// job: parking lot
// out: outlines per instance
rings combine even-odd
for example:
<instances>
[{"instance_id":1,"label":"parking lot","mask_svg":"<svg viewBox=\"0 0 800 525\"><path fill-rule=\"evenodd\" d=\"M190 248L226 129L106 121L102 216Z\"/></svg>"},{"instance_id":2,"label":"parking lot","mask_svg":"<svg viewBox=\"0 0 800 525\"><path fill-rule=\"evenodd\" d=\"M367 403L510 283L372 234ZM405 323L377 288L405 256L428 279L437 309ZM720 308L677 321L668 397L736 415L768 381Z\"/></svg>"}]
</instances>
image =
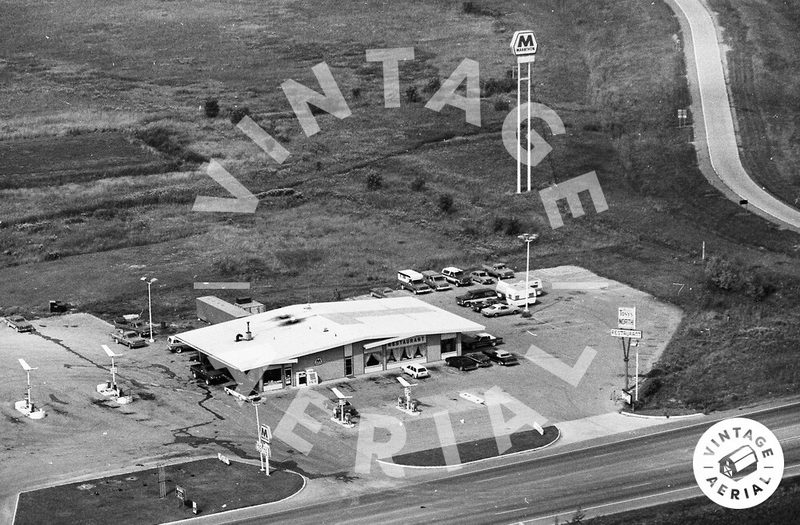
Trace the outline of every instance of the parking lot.
<instances>
[{"instance_id":1,"label":"parking lot","mask_svg":"<svg viewBox=\"0 0 800 525\"><path fill-rule=\"evenodd\" d=\"M156 457L172 457L224 450L240 456L257 457L253 443L256 433L254 408L225 394L221 386L208 387L189 378L190 353L173 354L166 350L166 335L158 335L154 344L133 350L110 342L111 325L86 313L31 320L37 332L21 334L3 326L5 379L0 385L0 408L2 415L0 441L6 457L1 468L3 480L14 479L3 490L4 501L17 490L79 475L132 466ZM406 436L403 452L441 446L442 436L433 414L445 413L457 442L492 436L493 431L486 407L460 398L462 392L482 397L495 386L542 416L541 425L577 420L611 412L619 407L613 396L624 384L622 353L619 340L608 335L616 325L617 306L637 306L637 328L645 333L639 349L640 366L644 371L654 362L680 321L681 312L638 291L571 266L534 272L544 281L545 293L531 309L532 317L526 319L516 315L490 319L456 304L455 297L465 288L419 295L420 299L485 325L487 331L506 340L501 347L519 356L519 366L495 366L464 372L436 363L430 364L431 377L417 380L411 394L420 401L421 415L411 416L396 409L396 400L403 392L394 371L317 385L313 390L332 400L331 385L348 395L361 414L391 416L385 420L404 427ZM360 427L348 430L330 421L330 413L311 406L305 413L322 424L318 433L299 426L293 431L313 445L307 456L276 439L273 462L319 475L353 471ZM100 346L105 343L122 356L117 359L119 386L135 395L133 404L120 406L98 395L96 385L110 378L110 361ZM289 390L265 395L259 416L275 430L291 404L303 391ZM46 419L30 421L14 410L14 402L24 397L25 373L16 360L21 357L38 370L32 371L33 401L47 412ZM374 440L387 440L392 428L376 428ZM573 289L557 289L567 281ZM631 353L631 376L633 372L634 347ZM582 368L574 369L583 354Z\"/></svg>"}]
</instances>

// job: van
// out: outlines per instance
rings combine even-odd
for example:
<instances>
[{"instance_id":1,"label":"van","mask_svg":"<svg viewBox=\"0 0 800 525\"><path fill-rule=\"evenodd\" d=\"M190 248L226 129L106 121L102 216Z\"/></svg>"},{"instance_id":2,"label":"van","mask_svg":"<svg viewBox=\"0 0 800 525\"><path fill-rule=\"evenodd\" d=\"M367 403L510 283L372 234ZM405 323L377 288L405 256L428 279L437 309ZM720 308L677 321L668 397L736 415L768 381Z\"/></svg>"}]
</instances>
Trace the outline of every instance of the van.
<instances>
[{"instance_id":1,"label":"van","mask_svg":"<svg viewBox=\"0 0 800 525\"><path fill-rule=\"evenodd\" d=\"M442 269L441 273L447 281L456 286L468 286L472 284L469 276L462 270L456 267L446 267Z\"/></svg>"},{"instance_id":2,"label":"van","mask_svg":"<svg viewBox=\"0 0 800 525\"><path fill-rule=\"evenodd\" d=\"M400 284L400 287L409 290L415 294L428 293L433 291L424 281L424 276L420 273L410 269L398 271L397 278Z\"/></svg>"},{"instance_id":3,"label":"van","mask_svg":"<svg viewBox=\"0 0 800 525\"><path fill-rule=\"evenodd\" d=\"M424 282L433 289L437 291L441 291L450 290L452 287L442 274L431 270L427 270L422 272Z\"/></svg>"},{"instance_id":4,"label":"van","mask_svg":"<svg viewBox=\"0 0 800 525\"><path fill-rule=\"evenodd\" d=\"M424 365L411 363L411 364L402 365L401 370L415 379L426 377L431 377L427 369Z\"/></svg>"}]
</instances>

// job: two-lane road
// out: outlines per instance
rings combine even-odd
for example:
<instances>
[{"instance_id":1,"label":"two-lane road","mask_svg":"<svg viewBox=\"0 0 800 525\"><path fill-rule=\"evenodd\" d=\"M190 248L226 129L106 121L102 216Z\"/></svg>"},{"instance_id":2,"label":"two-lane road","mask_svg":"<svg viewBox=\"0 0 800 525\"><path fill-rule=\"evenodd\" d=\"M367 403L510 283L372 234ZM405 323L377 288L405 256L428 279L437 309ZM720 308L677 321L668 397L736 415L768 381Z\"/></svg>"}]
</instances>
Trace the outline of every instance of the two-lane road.
<instances>
[{"instance_id":1,"label":"two-lane road","mask_svg":"<svg viewBox=\"0 0 800 525\"><path fill-rule=\"evenodd\" d=\"M726 85L723 63L714 22L701 0L666 0L678 15L685 33L691 38L692 48L687 50L688 64L695 63L696 76L690 75L690 82L695 79L700 97L699 106L701 115L697 115L696 131L700 140L705 135L711 167L723 184L740 198L748 201L748 206L756 208L764 215L785 227L800 232L800 211L786 204L763 189L751 179L741 163L732 113ZM706 156L699 154L701 164Z\"/></svg>"},{"instance_id":2,"label":"two-lane road","mask_svg":"<svg viewBox=\"0 0 800 525\"><path fill-rule=\"evenodd\" d=\"M262 523L267 516L270 523L346 523L350 524L473 523L552 522L555 515L569 517L579 506L591 516L701 495L694 479L691 462L694 448L700 436L714 421L706 421L641 437L566 453L554 453L547 457L536 457L517 461L511 464L459 474L451 474L441 478L385 491L302 507L274 514L263 512L258 518L244 519L237 523ZM798 473L800 464L800 406L791 406L759 413L755 415L736 414L758 420L774 431L782 443L788 473Z\"/></svg>"}]
</instances>

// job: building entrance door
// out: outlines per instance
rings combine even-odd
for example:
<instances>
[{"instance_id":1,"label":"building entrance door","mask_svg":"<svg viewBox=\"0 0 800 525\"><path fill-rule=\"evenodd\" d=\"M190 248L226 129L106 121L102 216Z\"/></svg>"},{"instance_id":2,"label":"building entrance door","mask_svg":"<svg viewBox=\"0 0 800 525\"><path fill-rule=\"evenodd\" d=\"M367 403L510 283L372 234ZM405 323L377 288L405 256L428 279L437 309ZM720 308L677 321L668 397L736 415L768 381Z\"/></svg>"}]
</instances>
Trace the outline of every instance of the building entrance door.
<instances>
[{"instance_id":1,"label":"building entrance door","mask_svg":"<svg viewBox=\"0 0 800 525\"><path fill-rule=\"evenodd\" d=\"M292 367L287 365L284 369L284 386L287 387L291 387L292 385Z\"/></svg>"},{"instance_id":2,"label":"building entrance door","mask_svg":"<svg viewBox=\"0 0 800 525\"><path fill-rule=\"evenodd\" d=\"M346 357L344 360L345 376L352 376L353 374L353 366L352 357Z\"/></svg>"}]
</instances>

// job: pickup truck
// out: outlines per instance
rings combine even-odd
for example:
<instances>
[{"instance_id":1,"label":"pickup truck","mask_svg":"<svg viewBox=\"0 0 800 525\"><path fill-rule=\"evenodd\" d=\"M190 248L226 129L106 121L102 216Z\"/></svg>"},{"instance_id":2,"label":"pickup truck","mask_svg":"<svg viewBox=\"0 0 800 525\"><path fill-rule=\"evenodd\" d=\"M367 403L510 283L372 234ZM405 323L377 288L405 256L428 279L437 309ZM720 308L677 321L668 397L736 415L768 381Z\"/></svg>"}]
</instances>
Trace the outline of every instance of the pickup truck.
<instances>
[{"instance_id":1,"label":"pickup truck","mask_svg":"<svg viewBox=\"0 0 800 525\"><path fill-rule=\"evenodd\" d=\"M207 386L218 383L223 383L228 381L229 377L226 371L222 369L214 369L202 364L195 364L190 367L190 372L193 378L196 379L203 380Z\"/></svg>"},{"instance_id":2,"label":"pickup truck","mask_svg":"<svg viewBox=\"0 0 800 525\"><path fill-rule=\"evenodd\" d=\"M495 262L496 263L486 264L481 267L490 275L499 279L506 279L513 278L515 274L505 263Z\"/></svg>"},{"instance_id":3,"label":"pickup truck","mask_svg":"<svg viewBox=\"0 0 800 525\"><path fill-rule=\"evenodd\" d=\"M127 346L130 348L135 348L147 346L146 340L139 336L138 332L131 330L118 330L110 334L111 338L118 344L122 344Z\"/></svg>"},{"instance_id":4,"label":"pickup truck","mask_svg":"<svg viewBox=\"0 0 800 525\"><path fill-rule=\"evenodd\" d=\"M462 342L462 353L473 351L485 347L493 347L504 342L502 337L497 337L485 332L481 332L473 335L467 334L462 334L461 340Z\"/></svg>"},{"instance_id":5,"label":"pickup truck","mask_svg":"<svg viewBox=\"0 0 800 525\"><path fill-rule=\"evenodd\" d=\"M6 323L9 327L14 329L18 332L33 332L35 327L23 317L18 315L14 315L6 318Z\"/></svg>"}]
</instances>

